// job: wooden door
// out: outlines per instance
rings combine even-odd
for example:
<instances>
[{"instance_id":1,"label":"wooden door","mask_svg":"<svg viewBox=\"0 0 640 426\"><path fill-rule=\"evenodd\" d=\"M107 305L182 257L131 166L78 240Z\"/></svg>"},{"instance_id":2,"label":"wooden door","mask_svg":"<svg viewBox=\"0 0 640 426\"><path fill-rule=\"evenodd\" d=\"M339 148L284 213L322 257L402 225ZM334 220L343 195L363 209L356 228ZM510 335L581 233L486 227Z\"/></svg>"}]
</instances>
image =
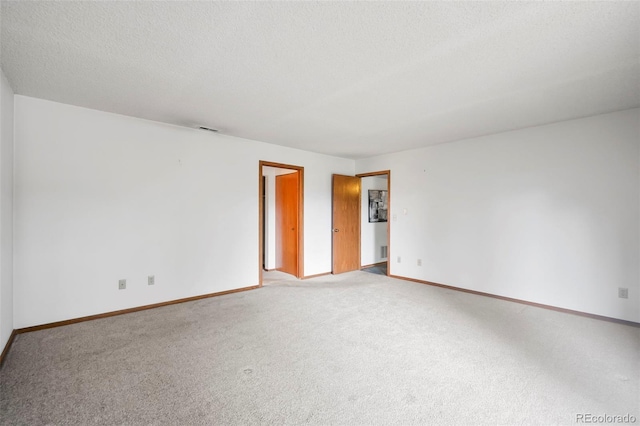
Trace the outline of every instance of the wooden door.
<instances>
[{"instance_id":1,"label":"wooden door","mask_svg":"<svg viewBox=\"0 0 640 426\"><path fill-rule=\"evenodd\" d=\"M298 214L299 172L289 174L276 176L276 269L293 275L298 277L298 231L299 233Z\"/></svg>"},{"instance_id":2,"label":"wooden door","mask_svg":"<svg viewBox=\"0 0 640 426\"><path fill-rule=\"evenodd\" d=\"M333 174L333 222L332 236L333 259L332 272L336 274L360 269L361 264L360 253L360 198L361 186L359 177L337 175Z\"/></svg>"}]
</instances>

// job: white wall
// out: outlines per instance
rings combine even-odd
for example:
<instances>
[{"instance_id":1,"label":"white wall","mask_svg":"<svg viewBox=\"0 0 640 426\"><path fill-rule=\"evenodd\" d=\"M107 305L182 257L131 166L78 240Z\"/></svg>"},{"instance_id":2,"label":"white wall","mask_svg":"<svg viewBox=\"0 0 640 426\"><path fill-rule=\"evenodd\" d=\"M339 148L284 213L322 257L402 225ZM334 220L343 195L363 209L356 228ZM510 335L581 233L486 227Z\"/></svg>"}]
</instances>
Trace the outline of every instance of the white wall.
<instances>
[{"instance_id":1,"label":"white wall","mask_svg":"<svg viewBox=\"0 0 640 426\"><path fill-rule=\"evenodd\" d=\"M331 271L331 173L354 174L354 161L107 113L16 95L15 100L15 219L14 236L15 328L19 328L159 302L255 285L258 281L258 161L263 160L305 167L305 275ZM117 285L120 278L127 278L127 290L118 290ZM147 286L147 275L155 274L156 286Z\"/></svg>"},{"instance_id":2,"label":"white wall","mask_svg":"<svg viewBox=\"0 0 640 426\"><path fill-rule=\"evenodd\" d=\"M356 172L390 169L392 174L391 274L435 282L565 308L632 321L640 322L639 249L639 193L640 109L634 109L435 146L357 161ZM629 299L618 299L617 287L629 288ZM423 267L417 267L417 258L423 259Z\"/></svg>"},{"instance_id":3,"label":"white wall","mask_svg":"<svg viewBox=\"0 0 640 426\"><path fill-rule=\"evenodd\" d=\"M275 187L275 177L281 175L295 173L295 170L263 166L263 174L266 178L265 220L265 269L272 270L276 268L276 207L275 198L276 194Z\"/></svg>"},{"instance_id":4,"label":"white wall","mask_svg":"<svg viewBox=\"0 0 640 426\"><path fill-rule=\"evenodd\" d=\"M14 116L14 94L2 70L0 70L0 352L3 350L14 328L13 313L13 152Z\"/></svg>"},{"instance_id":5,"label":"white wall","mask_svg":"<svg viewBox=\"0 0 640 426\"><path fill-rule=\"evenodd\" d=\"M368 189L378 189L387 190L387 180L386 176L371 176L361 178L361 200L362 204L361 209L361 265L370 265L388 260L380 256L381 250L381 246L387 246L387 222L370 223L368 219L369 211Z\"/></svg>"},{"instance_id":6,"label":"white wall","mask_svg":"<svg viewBox=\"0 0 640 426\"><path fill-rule=\"evenodd\" d=\"M396 221L391 221L392 274L451 285L571 309L640 322L640 164L640 110L636 109L356 161L338 158L86 109L15 95L14 268L14 292L11 296L10 271L10 203L11 90L2 78L0 175L3 201L1 208L0 340L12 329L197 295L255 285L258 280L258 188L256 176L258 160L305 166L305 276L331 271L331 175L390 169L394 178L391 190ZM617 287L629 287L629 300L617 299ZM127 278L128 290L117 291L117 279ZM156 286L145 285L148 274L156 275ZM14 324L10 319L12 297Z\"/></svg>"}]
</instances>

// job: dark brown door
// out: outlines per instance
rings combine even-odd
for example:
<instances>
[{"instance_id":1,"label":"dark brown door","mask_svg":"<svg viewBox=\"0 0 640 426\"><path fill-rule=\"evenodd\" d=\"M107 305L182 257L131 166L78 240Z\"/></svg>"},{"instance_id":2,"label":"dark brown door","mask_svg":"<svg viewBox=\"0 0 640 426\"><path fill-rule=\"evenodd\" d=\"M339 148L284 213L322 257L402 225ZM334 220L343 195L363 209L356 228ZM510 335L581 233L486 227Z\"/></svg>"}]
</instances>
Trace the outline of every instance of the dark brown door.
<instances>
[{"instance_id":1,"label":"dark brown door","mask_svg":"<svg viewBox=\"0 0 640 426\"><path fill-rule=\"evenodd\" d=\"M339 175L333 175L333 224L332 235L333 259L332 272L336 274L360 269L361 264L360 253L360 198L361 186L359 177Z\"/></svg>"},{"instance_id":2,"label":"dark brown door","mask_svg":"<svg viewBox=\"0 0 640 426\"><path fill-rule=\"evenodd\" d=\"M299 226L298 221L299 172L289 174L276 176L276 268L283 272L298 276L298 230Z\"/></svg>"}]
</instances>

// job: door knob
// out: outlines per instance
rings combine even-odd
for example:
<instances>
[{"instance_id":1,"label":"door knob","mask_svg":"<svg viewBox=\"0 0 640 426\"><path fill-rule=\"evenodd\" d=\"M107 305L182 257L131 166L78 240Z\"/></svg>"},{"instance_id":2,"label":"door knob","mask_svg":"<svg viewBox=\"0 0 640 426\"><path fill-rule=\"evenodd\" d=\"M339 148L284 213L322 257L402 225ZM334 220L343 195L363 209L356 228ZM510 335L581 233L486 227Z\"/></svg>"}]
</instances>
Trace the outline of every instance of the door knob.
<instances>
[{"instance_id":1,"label":"door knob","mask_svg":"<svg viewBox=\"0 0 640 426\"><path fill-rule=\"evenodd\" d=\"M335 228L331 231L335 232L339 232L339 229Z\"/></svg>"}]
</instances>

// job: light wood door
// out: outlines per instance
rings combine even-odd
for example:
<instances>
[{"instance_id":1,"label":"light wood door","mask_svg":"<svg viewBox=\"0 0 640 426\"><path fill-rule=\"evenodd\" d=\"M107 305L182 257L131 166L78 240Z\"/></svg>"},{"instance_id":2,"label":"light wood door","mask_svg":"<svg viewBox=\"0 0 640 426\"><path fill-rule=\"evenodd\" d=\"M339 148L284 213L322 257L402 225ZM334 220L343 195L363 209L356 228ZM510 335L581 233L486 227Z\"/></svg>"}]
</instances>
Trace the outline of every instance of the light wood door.
<instances>
[{"instance_id":1,"label":"light wood door","mask_svg":"<svg viewBox=\"0 0 640 426\"><path fill-rule=\"evenodd\" d=\"M361 185L359 177L339 175L333 175L333 221L332 238L333 258L332 273L337 274L360 269L360 199Z\"/></svg>"},{"instance_id":2,"label":"light wood door","mask_svg":"<svg viewBox=\"0 0 640 426\"><path fill-rule=\"evenodd\" d=\"M299 172L289 174L276 176L276 268L283 272L298 276L298 231L299 233L298 214Z\"/></svg>"}]
</instances>

